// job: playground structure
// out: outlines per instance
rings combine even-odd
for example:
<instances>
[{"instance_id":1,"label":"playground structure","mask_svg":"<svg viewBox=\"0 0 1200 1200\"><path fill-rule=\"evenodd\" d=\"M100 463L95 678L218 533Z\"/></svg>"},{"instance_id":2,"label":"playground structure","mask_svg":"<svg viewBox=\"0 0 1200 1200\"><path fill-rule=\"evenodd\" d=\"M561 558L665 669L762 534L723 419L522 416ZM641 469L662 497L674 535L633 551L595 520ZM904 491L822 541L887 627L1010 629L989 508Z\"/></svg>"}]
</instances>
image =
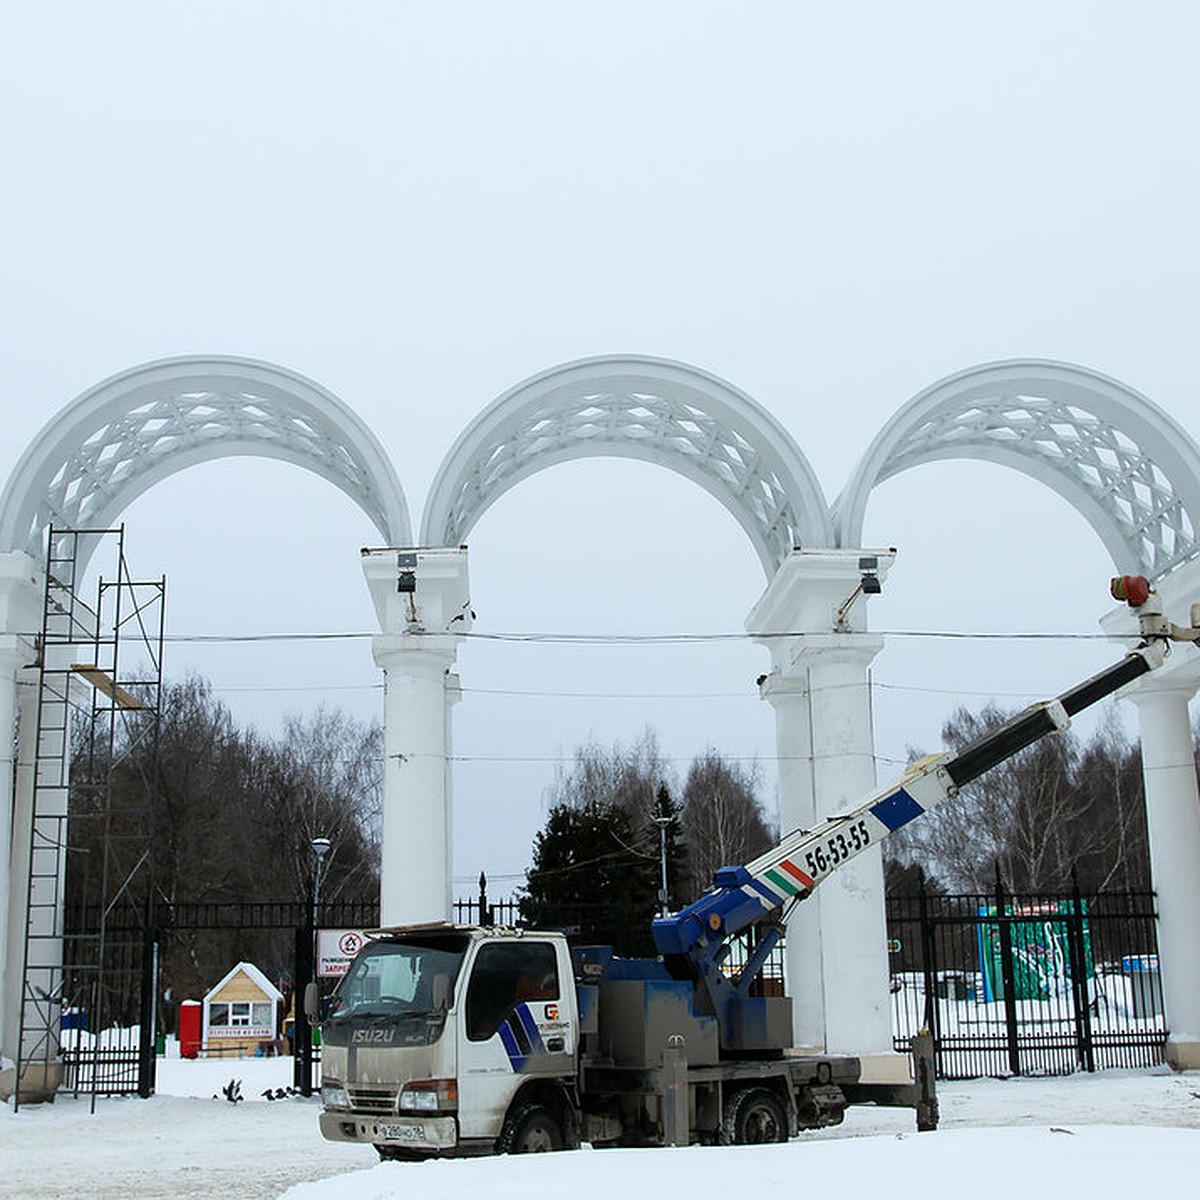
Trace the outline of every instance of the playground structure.
<instances>
[{"instance_id":1,"label":"playground structure","mask_svg":"<svg viewBox=\"0 0 1200 1200\"><path fill-rule=\"evenodd\" d=\"M598 455L636 458L675 471L715 496L744 529L763 567L767 585L745 625L771 656L759 690L776 713L781 828L806 827L875 786L868 669L884 643L868 627L869 597L884 581L895 551L861 546L864 515L876 485L922 463L957 458L982 459L1023 472L1059 493L1081 513L1111 555L1116 573L1146 575L1181 623L1200 594L1200 449L1182 427L1135 390L1084 368L1035 359L979 366L940 381L903 406L873 440L838 500L828 504L812 469L787 430L754 400L723 380L685 364L650 357L604 356L555 367L519 384L482 411L453 445L436 476L415 539L400 482L378 440L342 402L315 383L281 367L237 358L179 358L133 368L86 391L53 419L23 455L0 500L0 724L17 734L0 748L0 818L0 1055L15 1063L29 1059L22 1022L29 946L37 935L29 864L38 826L34 819L42 680L39 637L46 611L46 546L49 530L103 529L153 484L190 465L236 454L278 458L318 474L345 492L373 520L383 548L363 551L363 568L381 626L373 651L386 680L382 919L386 925L444 919L451 913L451 711L458 697L457 648L472 624L466 540L489 505L521 481L553 464ZM1200 816L1188 705L1200 684L1200 654L1185 647L1172 664L1127 692L1139 710L1153 875L1159 900L1163 994L1171 1031L1167 1058L1177 1066L1200 1067L1200 951L1190 930L1200 903ZM885 1073L892 1056L881 864L871 852L832 880L793 920L800 935L787 940L794 1009L794 1045L859 1055ZM1124 610L1117 607L1102 624L1118 642L1136 636ZM0 1095L16 1086L11 1068L0 1076ZM87 548L72 567L82 578Z\"/></svg>"}]
</instances>

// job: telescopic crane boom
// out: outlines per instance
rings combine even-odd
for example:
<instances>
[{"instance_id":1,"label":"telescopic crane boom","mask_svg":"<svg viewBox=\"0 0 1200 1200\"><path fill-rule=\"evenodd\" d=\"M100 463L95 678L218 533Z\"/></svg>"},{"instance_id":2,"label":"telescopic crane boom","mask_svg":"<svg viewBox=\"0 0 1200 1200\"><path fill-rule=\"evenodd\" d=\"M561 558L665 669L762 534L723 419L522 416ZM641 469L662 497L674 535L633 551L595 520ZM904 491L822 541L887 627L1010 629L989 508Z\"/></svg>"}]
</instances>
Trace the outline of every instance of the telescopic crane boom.
<instances>
[{"instance_id":1,"label":"telescopic crane boom","mask_svg":"<svg viewBox=\"0 0 1200 1200\"><path fill-rule=\"evenodd\" d=\"M710 994L715 1010L745 995L782 933L781 910L806 899L821 882L863 852L957 793L959 789L1045 736L1067 728L1073 716L1162 665L1173 642L1200 642L1200 606L1193 606L1190 628L1174 625L1164 616L1161 600L1142 576L1122 576L1112 581L1112 595L1128 604L1138 618L1141 643L1119 662L1052 700L1040 702L959 750L928 756L910 765L900 779L879 790L843 814L833 816L812 830L798 830L786 836L778 845L746 865L723 867L715 873L711 890L678 913L654 921L653 932L657 948L676 977L692 977ZM731 939L755 924L768 926L753 955L735 977L721 969Z\"/></svg>"}]
</instances>

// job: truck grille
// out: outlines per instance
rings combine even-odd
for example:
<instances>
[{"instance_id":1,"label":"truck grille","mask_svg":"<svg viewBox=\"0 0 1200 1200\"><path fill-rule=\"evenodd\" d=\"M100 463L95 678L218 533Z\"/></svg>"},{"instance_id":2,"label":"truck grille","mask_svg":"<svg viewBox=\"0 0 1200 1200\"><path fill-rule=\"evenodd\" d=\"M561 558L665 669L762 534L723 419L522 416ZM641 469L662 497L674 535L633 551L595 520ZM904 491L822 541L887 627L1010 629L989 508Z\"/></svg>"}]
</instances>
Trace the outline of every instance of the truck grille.
<instances>
[{"instance_id":1,"label":"truck grille","mask_svg":"<svg viewBox=\"0 0 1200 1200\"><path fill-rule=\"evenodd\" d=\"M351 1106L353 1110L376 1113L395 1113L397 1092L391 1088L352 1087L347 1089Z\"/></svg>"}]
</instances>

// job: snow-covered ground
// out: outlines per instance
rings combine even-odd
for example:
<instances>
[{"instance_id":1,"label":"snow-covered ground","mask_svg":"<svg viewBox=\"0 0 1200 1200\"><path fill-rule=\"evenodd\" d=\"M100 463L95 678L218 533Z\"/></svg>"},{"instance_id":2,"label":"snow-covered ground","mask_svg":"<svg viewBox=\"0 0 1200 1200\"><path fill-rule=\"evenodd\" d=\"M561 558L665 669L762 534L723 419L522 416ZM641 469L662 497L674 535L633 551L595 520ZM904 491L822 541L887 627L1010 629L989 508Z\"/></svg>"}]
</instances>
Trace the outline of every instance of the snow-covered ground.
<instances>
[{"instance_id":1,"label":"snow-covered ground","mask_svg":"<svg viewBox=\"0 0 1200 1200\"><path fill-rule=\"evenodd\" d=\"M842 1200L1010 1199L1013 1195L1179 1197L1200 1194L1200 1073L1117 1072L1052 1079L983 1080L941 1085L942 1129L917 1136L909 1111L853 1109L844 1125L778 1147L580 1152L571 1154L419 1164L377 1163L373 1150L325 1143L317 1131L317 1102L293 1097L267 1102L261 1094L290 1084L291 1059L188 1061L161 1059L158 1094L150 1100L100 1099L93 1115L88 1101L62 1098L46 1106L0 1107L0 1197L273 1198L286 1194L289 1200L440 1200L566 1193L579 1200L718 1189L721 1193L784 1197L818 1190ZM220 1096L223 1086L237 1078L245 1101L234 1105Z\"/></svg>"}]
</instances>

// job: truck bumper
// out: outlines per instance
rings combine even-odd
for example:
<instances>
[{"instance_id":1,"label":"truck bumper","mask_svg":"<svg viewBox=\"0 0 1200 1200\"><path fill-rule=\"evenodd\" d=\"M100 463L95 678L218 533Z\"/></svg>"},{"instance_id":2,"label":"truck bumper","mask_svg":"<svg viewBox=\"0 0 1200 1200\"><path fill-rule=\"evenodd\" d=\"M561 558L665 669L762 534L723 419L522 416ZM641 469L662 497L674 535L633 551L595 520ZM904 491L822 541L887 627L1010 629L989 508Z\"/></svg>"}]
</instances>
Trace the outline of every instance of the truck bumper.
<instances>
[{"instance_id":1,"label":"truck bumper","mask_svg":"<svg viewBox=\"0 0 1200 1200\"><path fill-rule=\"evenodd\" d=\"M430 1154L443 1154L454 1150L458 1143L456 1119L450 1116L426 1117L406 1114L402 1116L357 1113L350 1111L326 1110L319 1115L320 1132L327 1140L397 1147Z\"/></svg>"}]
</instances>

